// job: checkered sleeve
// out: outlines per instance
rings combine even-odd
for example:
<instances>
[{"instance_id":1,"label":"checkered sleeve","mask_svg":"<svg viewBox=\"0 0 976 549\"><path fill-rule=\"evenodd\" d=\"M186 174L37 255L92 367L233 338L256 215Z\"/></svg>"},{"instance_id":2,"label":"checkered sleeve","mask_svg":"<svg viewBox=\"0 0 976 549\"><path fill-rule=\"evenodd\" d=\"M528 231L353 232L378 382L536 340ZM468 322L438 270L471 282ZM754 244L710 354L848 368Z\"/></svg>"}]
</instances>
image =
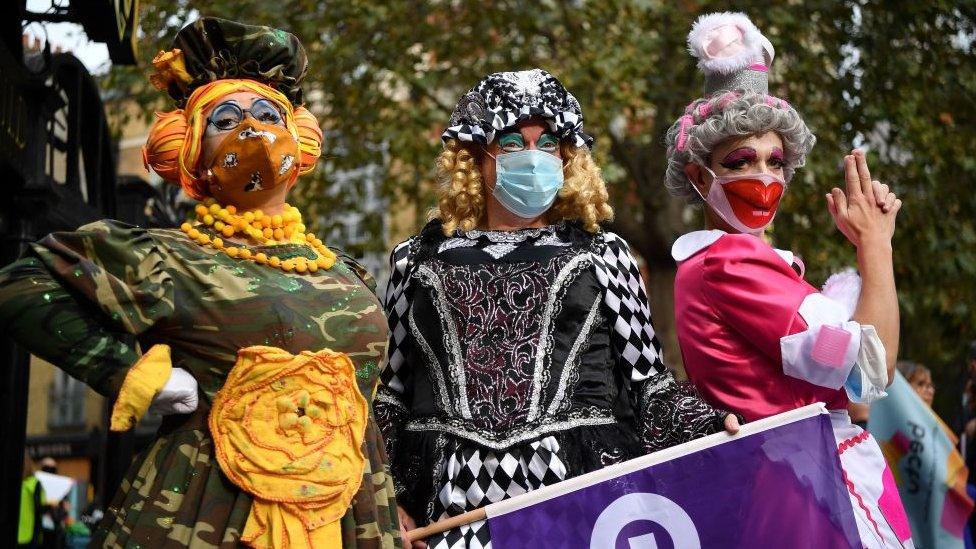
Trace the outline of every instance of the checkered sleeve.
<instances>
[{"instance_id":1,"label":"checkered sleeve","mask_svg":"<svg viewBox=\"0 0 976 549\"><path fill-rule=\"evenodd\" d=\"M611 342L619 365L625 369L626 378L636 383L665 371L661 349L653 328L645 285L636 262L626 242L614 233L604 233L602 244L594 254L596 274L604 292L604 309L611 327Z\"/></svg>"},{"instance_id":2,"label":"checkered sleeve","mask_svg":"<svg viewBox=\"0 0 976 549\"><path fill-rule=\"evenodd\" d=\"M408 326L408 316L410 309L410 289L412 260L414 248L414 240L409 240L400 244L393 250L390 260L390 279L387 284L384 302L387 315L390 334L388 349L388 359L380 375L380 382L374 402L374 413L383 436L388 454L393 461L397 458L396 452L398 435L406 419L409 407L408 381L409 371L407 360L413 343Z\"/></svg>"},{"instance_id":3,"label":"checkered sleeve","mask_svg":"<svg viewBox=\"0 0 976 549\"><path fill-rule=\"evenodd\" d=\"M653 329L645 285L636 262L624 240L613 233L604 233L602 250L595 259L597 277L604 290L604 309L611 327L611 341L616 357L617 367L622 368L634 406L639 436L646 451L651 452L678 444L721 430L726 412L714 408L702 400L692 386L686 382L678 382L664 364L660 345Z\"/></svg>"}]
</instances>

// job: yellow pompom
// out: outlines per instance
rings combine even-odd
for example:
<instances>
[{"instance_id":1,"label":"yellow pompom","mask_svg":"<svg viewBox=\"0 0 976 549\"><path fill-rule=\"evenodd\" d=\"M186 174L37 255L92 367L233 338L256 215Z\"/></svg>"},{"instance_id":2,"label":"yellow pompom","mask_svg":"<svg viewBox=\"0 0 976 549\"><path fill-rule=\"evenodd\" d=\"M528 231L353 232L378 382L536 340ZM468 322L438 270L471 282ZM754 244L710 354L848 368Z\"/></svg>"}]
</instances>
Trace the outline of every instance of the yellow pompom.
<instances>
[{"instance_id":1,"label":"yellow pompom","mask_svg":"<svg viewBox=\"0 0 976 549\"><path fill-rule=\"evenodd\" d=\"M283 223L283 219L281 215L273 215L271 219L273 228L274 227L281 227Z\"/></svg>"},{"instance_id":2,"label":"yellow pompom","mask_svg":"<svg viewBox=\"0 0 976 549\"><path fill-rule=\"evenodd\" d=\"M238 248L232 246L225 249L225 253L229 256L233 258L235 258L238 256L239 250Z\"/></svg>"},{"instance_id":3,"label":"yellow pompom","mask_svg":"<svg viewBox=\"0 0 976 549\"><path fill-rule=\"evenodd\" d=\"M218 238L214 238L212 241L212 245L216 248L218 249L222 249L224 247L224 243L222 239Z\"/></svg>"},{"instance_id":4,"label":"yellow pompom","mask_svg":"<svg viewBox=\"0 0 976 549\"><path fill-rule=\"evenodd\" d=\"M198 204L195 208L195 212L196 212L198 216L202 216L208 214L208 207L202 204Z\"/></svg>"},{"instance_id":5,"label":"yellow pompom","mask_svg":"<svg viewBox=\"0 0 976 549\"><path fill-rule=\"evenodd\" d=\"M287 260L282 262L281 263L280 268L285 271L288 272L292 271L295 267L293 262L291 260Z\"/></svg>"},{"instance_id":6,"label":"yellow pompom","mask_svg":"<svg viewBox=\"0 0 976 549\"><path fill-rule=\"evenodd\" d=\"M237 209L234 205L229 205L225 207L225 208L228 213L232 215L236 213Z\"/></svg>"},{"instance_id":7,"label":"yellow pompom","mask_svg":"<svg viewBox=\"0 0 976 549\"><path fill-rule=\"evenodd\" d=\"M266 264L268 260L267 255L261 252L259 252L254 255L254 259L257 263L262 264Z\"/></svg>"},{"instance_id":8,"label":"yellow pompom","mask_svg":"<svg viewBox=\"0 0 976 549\"><path fill-rule=\"evenodd\" d=\"M295 408L294 404L290 398L283 396L276 399L276 406L279 412L287 412Z\"/></svg>"},{"instance_id":9,"label":"yellow pompom","mask_svg":"<svg viewBox=\"0 0 976 549\"><path fill-rule=\"evenodd\" d=\"M270 228L264 228L262 233L264 237L265 238L269 239L273 237L273 230Z\"/></svg>"},{"instance_id":10,"label":"yellow pompom","mask_svg":"<svg viewBox=\"0 0 976 549\"><path fill-rule=\"evenodd\" d=\"M227 226L221 221L216 221L213 226L214 226L215 230L220 231L222 231L225 226Z\"/></svg>"},{"instance_id":11,"label":"yellow pompom","mask_svg":"<svg viewBox=\"0 0 976 549\"><path fill-rule=\"evenodd\" d=\"M250 259L252 255L252 251L246 248L241 248L238 255L242 258L245 259Z\"/></svg>"},{"instance_id":12,"label":"yellow pompom","mask_svg":"<svg viewBox=\"0 0 976 549\"><path fill-rule=\"evenodd\" d=\"M225 237L231 237L234 235L235 231L234 227L227 225L228 226L224 226L221 232Z\"/></svg>"},{"instance_id":13,"label":"yellow pompom","mask_svg":"<svg viewBox=\"0 0 976 549\"><path fill-rule=\"evenodd\" d=\"M284 413L279 416L279 423L282 428L286 429L290 428L294 426L298 423L299 419L298 415L292 411L288 413Z\"/></svg>"},{"instance_id":14,"label":"yellow pompom","mask_svg":"<svg viewBox=\"0 0 976 549\"><path fill-rule=\"evenodd\" d=\"M190 224L191 223L185 222L180 227L183 232L188 232L192 229L192 225Z\"/></svg>"},{"instance_id":15,"label":"yellow pompom","mask_svg":"<svg viewBox=\"0 0 976 549\"><path fill-rule=\"evenodd\" d=\"M187 233L188 236L192 239L196 240L199 236L201 234L198 229L194 228L191 228Z\"/></svg>"},{"instance_id":16,"label":"yellow pompom","mask_svg":"<svg viewBox=\"0 0 976 549\"><path fill-rule=\"evenodd\" d=\"M200 234L200 235L197 240L200 244L207 244L211 241L209 235L205 234Z\"/></svg>"},{"instance_id":17,"label":"yellow pompom","mask_svg":"<svg viewBox=\"0 0 976 549\"><path fill-rule=\"evenodd\" d=\"M284 238L284 233L282 229L278 228L277 228L273 230L273 235L275 239L280 240Z\"/></svg>"},{"instance_id":18,"label":"yellow pompom","mask_svg":"<svg viewBox=\"0 0 976 549\"><path fill-rule=\"evenodd\" d=\"M307 416L313 419L317 419L323 416L323 410L319 407L313 404L308 406L307 405L305 412Z\"/></svg>"},{"instance_id":19,"label":"yellow pompom","mask_svg":"<svg viewBox=\"0 0 976 549\"><path fill-rule=\"evenodd\" d=\"M312 273L316 272L319 268L318 263L315 261L311 261L306 263L308 271Z\"/></svg>"},{"instance_id":20,"label":"yellow pompom","mask_svg":"<svg viewBox=\"0 0 976 549\"><path fill-rule=\"evenodd\" d=\"M214 203L210 205L209 210L210 213L215 214L219 212L221 208L219 204Z\"/></svg>"},{"instance_id":21,"label":"yellow pompom","mask_svg":"<svg viewBox=\"0 0 976 549\"><path fill-rule=\"evenodd\" d=\"M255 214L252 212L245 212L243 215L243 219L248 223L252 222L255 218Z\"/></svg>"},{"instance_id":22,"label":"yellow pompom","mask_svg":"<svg viewBox=\"0 0 976 549\"><path fill-rule=\"evenodd\" d=\"M279 257L275 256L271 256L268 260L268 264L276 268L280 267L281 263L281 261Z\"/></svg>"},{"instance_id":23,"label":"yellow pompom","mask_svg":"<svg viewBox=\"0 0 976 549\"><path fill-rule=\"evenodd\" d=\"M203 217L203 222L208 225L210 225L214 224L215 220L213 216L209 214L208 214Z\"/></svg>"}]
</instances>

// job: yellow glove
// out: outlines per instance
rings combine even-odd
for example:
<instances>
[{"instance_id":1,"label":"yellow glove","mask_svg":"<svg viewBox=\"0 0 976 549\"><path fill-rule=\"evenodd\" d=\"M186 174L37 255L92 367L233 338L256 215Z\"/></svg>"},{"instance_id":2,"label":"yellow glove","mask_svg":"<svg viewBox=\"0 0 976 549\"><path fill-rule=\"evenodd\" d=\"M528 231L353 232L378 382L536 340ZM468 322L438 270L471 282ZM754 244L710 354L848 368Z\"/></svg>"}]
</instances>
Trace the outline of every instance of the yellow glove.
<instances>
[{"instance_id":1,"label":"yellow glove","mask_svg":"<svg viewBox=\"0 0 976 549\"><path fill-rule=\"evenodd\" d=\"M158 391L166 384L172 374L172 366L169 345L157 344L150 348L130 369L125 378L112 410L110 425L110 431L127 431L136 425L146 412Z\"/></svg>"}]
</instances>

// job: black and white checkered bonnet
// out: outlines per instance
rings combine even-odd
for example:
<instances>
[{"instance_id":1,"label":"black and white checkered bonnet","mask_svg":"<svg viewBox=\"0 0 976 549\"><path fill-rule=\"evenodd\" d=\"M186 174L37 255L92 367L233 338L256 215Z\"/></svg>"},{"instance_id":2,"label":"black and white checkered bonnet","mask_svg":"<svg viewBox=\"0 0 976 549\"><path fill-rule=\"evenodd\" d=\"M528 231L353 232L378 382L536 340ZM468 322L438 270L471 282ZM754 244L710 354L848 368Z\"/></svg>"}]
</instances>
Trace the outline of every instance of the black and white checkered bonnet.
<instances>
[{"instance_id":1,"label":"black and white checkered bonnet","mask_svg":"<svg viewBox=\"0 0 976 549\"><path fill-rule=\"evenodd\" d=\"M594 138L582 131L583 117L578 100L553 76L540 68L525 71L492 73L484 78L460 99L442 136L443 140L455 139L465 142L473 142L486 145L493 141L497 132L515 126L519 121L536 116L544 119L561 140L570 142L579 147L590 147Z\"/></svg>"}]
</instances>

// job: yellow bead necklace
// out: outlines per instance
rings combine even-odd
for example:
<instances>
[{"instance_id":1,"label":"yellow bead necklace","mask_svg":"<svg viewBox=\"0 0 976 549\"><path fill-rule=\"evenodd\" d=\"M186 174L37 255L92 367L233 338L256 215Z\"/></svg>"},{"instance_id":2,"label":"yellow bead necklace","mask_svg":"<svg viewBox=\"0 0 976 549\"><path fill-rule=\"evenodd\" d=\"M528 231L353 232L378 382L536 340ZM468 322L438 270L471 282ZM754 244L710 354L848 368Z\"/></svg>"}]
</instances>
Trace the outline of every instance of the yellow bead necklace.
<instances>
[{"instance_id":1,"label":"yellow bead necklace","mask_svg":"<svg viewBox=\"0 0 976 549\"><path fill-rule=\"evenodd\" d=\"M336 263L336 254L312 233L306 233L301 214L297 208L286 204L282 214L268 215L259 210L245 211L239 215L234 205L221 206L211 197L195 207L196 218L199 224L183 223L180 228L191 239L202 245L214 248L233 258L246 260L280 269L286 272L313 273L320 269L329 269ZM282 259L277 255L256 250L244 245L225 243L221 237L229 238L235 235L245 236L259 246L270 246L286 244L304 245L314 250L317 256L314 260L301 257Z\"/></svg>"}]
</instances>

